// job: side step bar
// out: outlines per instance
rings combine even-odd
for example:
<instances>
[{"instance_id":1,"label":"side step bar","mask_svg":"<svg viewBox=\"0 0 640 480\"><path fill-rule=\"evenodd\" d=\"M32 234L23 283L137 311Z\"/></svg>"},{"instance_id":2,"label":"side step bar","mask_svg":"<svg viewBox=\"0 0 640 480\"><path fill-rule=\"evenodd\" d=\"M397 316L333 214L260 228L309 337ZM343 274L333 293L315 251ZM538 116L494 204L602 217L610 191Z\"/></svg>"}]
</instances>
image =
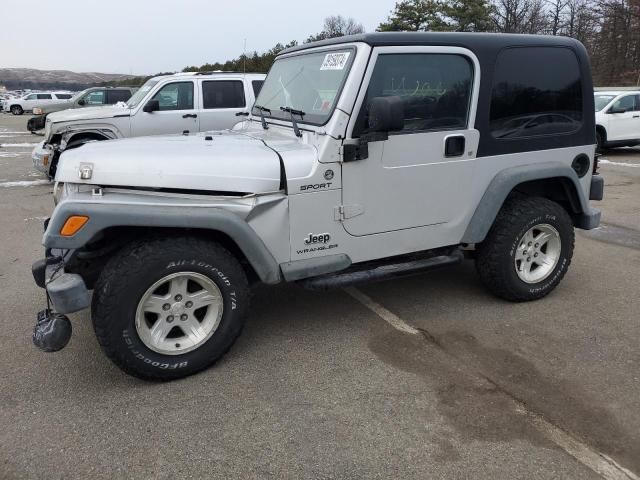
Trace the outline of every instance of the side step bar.
<instances>
[{"instance_id":1,"label":"side step bar","mask_svg":"<svg viewBox=\"0 0 640 480\"><path fill-rule=\"evenodd\" d=\"M389 264L378 265L368 269L350 270L339 273L325 275L309 278L298 282L305 288L311 290L326 290L334 288L340 288L356 284L378 281L421 273L423 271L460 263L464 259L463 251L457 250L450 255L443 255L422 259Z\"/></svg>"}]
</instances>

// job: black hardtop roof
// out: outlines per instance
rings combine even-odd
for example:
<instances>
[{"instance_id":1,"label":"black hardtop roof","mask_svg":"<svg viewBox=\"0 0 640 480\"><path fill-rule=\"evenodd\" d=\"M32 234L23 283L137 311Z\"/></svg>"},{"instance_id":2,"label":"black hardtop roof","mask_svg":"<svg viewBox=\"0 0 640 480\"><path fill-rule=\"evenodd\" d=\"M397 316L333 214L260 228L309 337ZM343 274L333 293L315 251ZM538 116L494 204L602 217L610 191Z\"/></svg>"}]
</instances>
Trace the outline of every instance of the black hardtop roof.
<instances>
[{"instance_id":1,"label":"black hardtop roof","mask_svg":"<svg viewBox=\"0 0 640 480\"><path fill-rule=\"evenodd\" d=\"M456 32L376 32L339 37L308 43L283 50L280 54L284 54L324 46L333 46L347 43L362 42L374 47L379 46L453 46L464 47L472 50L497 50L509 46L563 46L575 47L580 43L573 38L558 36L490 33Z\"/></svg>"}]
</instances>

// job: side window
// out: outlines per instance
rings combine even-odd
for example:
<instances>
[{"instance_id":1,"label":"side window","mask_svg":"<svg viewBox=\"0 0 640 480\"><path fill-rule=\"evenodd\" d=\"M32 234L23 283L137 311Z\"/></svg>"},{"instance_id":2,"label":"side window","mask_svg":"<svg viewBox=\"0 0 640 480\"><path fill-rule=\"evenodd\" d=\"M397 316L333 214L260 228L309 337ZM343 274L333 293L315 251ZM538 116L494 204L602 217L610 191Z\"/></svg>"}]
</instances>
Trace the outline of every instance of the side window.
<instances>
[{"instance_id":1,"label":"side window","mask_svg":"<svg viewBox=\"0 0 640 480\"><path fill-rule=\"evenodd\" d=\"M25 100L35 100L39 97L38 96L37 94L31 94L26 97L25 96Z\"/></svg>"},{"instance_id":2,"label":"side window","mask_svg":"<svg viewBox=\"0 0 640 480\"><path fill-rule=\"evenodd\" d=\"M39 100L52 99L52 95L50 94L37 94L37 99Z\"/></svg>"},{"instance_id":3,"label":"side window","mask_svg":"<svg viewBox=\"0 0 640 480\"><path fill-rule=\"evenodd\" d=\"M494 73L490 114L490 125L492 136L498 139L509 139L566 133L578 130L582 124L582 87L578 61L573 51L567 48L549 47L520 47L506 49L499 53Z\"/></svg>"},{"instance_id":4,"label":"side window","mask_svg":"<svg viewBox=\"0 0 640 480\"><path fill-rule=\"evenodd\" d=\"M107 97L106 104L114 104L120 102L126 102L131 96L131 92L128 90L107 90L106 93Z\"/></svg>"},{"instance_id":5,"label":"side window","mask_svg":"<svg viewBox=\"0 0 640 480\"><path fill-rule=\"evenodd\" d=\"M640 111L640 94L639 94L635 96L635 107L634 111Z\"/></svg>"},{"instance_id":6,"label":"side window","mask_svg":"<svg viewBox=\"0 0 640 480\"><path fill-rule=\"evenodd\" d=\"M194 108L193 99L193 82L176 82L174 83L170 83L164 86L156 93L152 99L159 101L159 111L184 110L190 110Z\"/></svg>"},{"instance_id":7,"label":"side window","mask_svg":"<svg viewBox=\"0 0 640 480\"><path fill-rule=\"evenodd\" d=\"M234 80L226 81L203 81L202 85L203 93L203 109L242 108L246 106L244 91L244 86L242 81Z\"/></svg>"},{"instance_id":8,"label":"side window","mask_svg":"<svg viewBox=\"0 0 640 480\"><path fill-rule=\"evenodd\" d=\"M105 93L102 89L97 91L93 91L86 95L84 99L85 101L85 105L103 105L105 102Z\"/></svg>"},{"instance_id":9,"label":"side window","mask_svg":"<svg viewBox=\"0 0 640 480\"><path fill-rule=\"evenodd\" d=\"M73 96L70 94L55 94L56 98L59 99L69 99Z\"/></svg>"},{"instance_id":10,"label":"side window","mask_svg":"<svg viewBox=\"0 0 640 480\"><path fill-rule=\"evenodd\" d=\"M255 98L256 96L256 99L261 89L264 82L264 80L253 80L252 82L252 86Z\"/></svg>"},{"instance_id":11,"label":"side window","mask_svg":"<svg viewBox=\"0 0 640 480\"><path fill-rule=\"evenodd\" d=\"M636 100L636 95L627 95L614 102L611 108L614 109L624 109L627 111L635 111L636 106L635 98Z\"/></svg>"},{"instance_id":12,"label":"side window","mask_svg":"<svg viewBox=\"0 0 640 480\"><path fill-rule=\"evenodd\" d=\"M378 56L353 135L357 136L368 130L368 105L372 98L383 96L399 96L404 106L404 128L402 133L439 130L462 129L467 127L469 109L473 80L473 66L468 58L457 54L446 54L429 53L425 54L383 54Z\"/></svg>"}]
</instances>

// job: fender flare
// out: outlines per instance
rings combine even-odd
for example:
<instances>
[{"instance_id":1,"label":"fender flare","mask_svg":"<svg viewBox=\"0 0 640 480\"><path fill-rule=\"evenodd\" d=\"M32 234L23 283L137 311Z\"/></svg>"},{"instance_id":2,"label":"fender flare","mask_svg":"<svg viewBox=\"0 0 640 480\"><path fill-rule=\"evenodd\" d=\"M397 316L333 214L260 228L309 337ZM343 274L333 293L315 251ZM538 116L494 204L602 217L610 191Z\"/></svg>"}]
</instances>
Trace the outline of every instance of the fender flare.
<instances>
[{"instance_id":1,"label":"fender flare","mask_svg":"<svg viewBox=\"0 0 640 480\"><path fill-rule=\"evenodd\" d=\"M574 170L568 165L557 162L544 162L546 163L524 165L508 168L501 171L494 177L487 187L468 225L462 238L461 243L473 244L482 242L486 236L504 202L513 189L520 184L530 181L554 178L564 178L570 181L573 186L580 205L581 213L588 213L592 210L589 206L578 177Z\"/></svg>"},{"instance_id":2,"label":"fender flare","mask_svg":"<svg viewBox=\"0 0 640 480\"><path fill-rule=\"evenodd\" d=\"M66 201L59 204L43 237L43 244L46 248L75 249L83 247L101 232L109 227L141 227L201 229L220 232L230 237L244 254L262 282L269 284L279 283L281 279L280 268L274 257L254 230L238 215L218 207L204 208L191 208L187 206L149 205L135 207L131 205L103 203L93 203ZM59 233L67 218L72 215L86 215L91 219L73 237L64 237Z\"/></svg>"}]
</instances>

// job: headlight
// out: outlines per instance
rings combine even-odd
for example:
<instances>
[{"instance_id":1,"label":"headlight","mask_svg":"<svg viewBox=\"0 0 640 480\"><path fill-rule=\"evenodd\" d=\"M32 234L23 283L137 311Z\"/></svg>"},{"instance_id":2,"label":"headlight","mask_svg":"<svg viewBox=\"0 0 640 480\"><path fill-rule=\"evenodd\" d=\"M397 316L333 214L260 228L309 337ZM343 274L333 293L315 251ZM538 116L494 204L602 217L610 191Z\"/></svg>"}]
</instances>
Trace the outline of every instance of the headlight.
<instances>
[{"instance_id":1,"label":"headlight","mask_svg":"<svg viewBox=\"0 0 640 480\"><path fill-rule=\"evenodd\" d=\"M45 142L49 140L52 126L52 123L50 119L47 119L45 125L44 136Z\"/></svg>"}]
</instances>

